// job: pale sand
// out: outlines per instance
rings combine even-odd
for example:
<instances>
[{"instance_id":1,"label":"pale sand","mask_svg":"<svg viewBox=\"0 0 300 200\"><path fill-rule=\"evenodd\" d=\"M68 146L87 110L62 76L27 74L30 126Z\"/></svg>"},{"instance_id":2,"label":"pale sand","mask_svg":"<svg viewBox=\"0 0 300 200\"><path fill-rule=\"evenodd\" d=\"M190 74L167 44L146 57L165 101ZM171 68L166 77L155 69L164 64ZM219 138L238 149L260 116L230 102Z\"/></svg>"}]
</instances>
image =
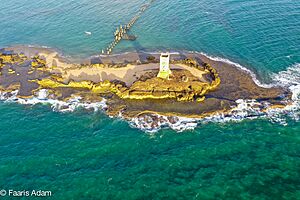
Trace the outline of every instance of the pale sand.
<instances>
[{"instance_id":1,"label":"pale sand","mask_svg":"<svg viewBox=\"0 0 300 200\"><path fill-rule=\"evenodd\" d=\"M126 83L127 86L129 86L135 81L143 74L148 71L157 70L159 69L159 64L151 63L152 64L130 65L125 66L127 67L115 68L108 68L90 67L86 67L67 69L64 68L65 73L62 74L64 79L67 81L73 80L78 81L90 80L94 82L100 82L106 80L112 81L115 80L120 80ZM171 70L186 70L190 71L193 75L197 77L204 82L203 75L208 72L198 70L194 68L184 65L174 65L170 65Z\"/></svg>"},{"instance_id":2,"label":"pale sand","mask_svg":"<svg viewBox=\"0 0 300 200\"><path fill-rule=\"evenodd\" d=\"M38 55L46 60L46 66L51 69L50 72L52 73L61 74L66 83L71 80L78 81L92 81L96 83L107 80L111 81L116 80L122 80L128 87L142 75L148 71L153 70L159 70L159 64L157 63L133 65L135 64L129 64L124 67L116 68L110 67L112 68L105 67L105 68L93 66L82 66L73 62L71 62L60 56L58 52L52 49L48 48L37 47L21 46L14 46L16 47L6 48L9 50L13 50L17 53L24 53L26 56L31 57L35 55ZM101 57L101 63L124 63L128 62L133 63L137 61L146 61L146 57L150 55L150 54L141 54L134 52L124 54ZM202 71L186 65L180 64L170 65L171 70L187 70L191 72L194 76L198 77L201 81L205 82L203 75L207 73L207 71ZM82 63L90 64L92 60L83 60ZM151 55L159 58L160 53L151 54ZM176 55L171 55L171 58L179 57Z\"/></svg>"},{"instance_id":3,"label":"pale sand","mask_svg":"<svg viewBox=\"0 0 300 200\"><path fill-rule=\"evenodd\" d=\"M112 99L109 105L111 115L118 114L122 111L125 118L131 118L146 110L155 113L172 113L181 116L197 116L217 112L222 112L230 110L233 106L237 106L236 100L241 99L255 99L261 102L266 102L276 105L285 106L287 101L291 98L291 92L286 88L277 87L273 88L263 88L257 85L253 80L252 76L248 73L232 64L220 61L215 61L205 55L197 53L183 53L170 56L172 60L180 60L190 58L197 60L200 64L207 63L214 67L218 72L221 79L221 86L215 91L210 92L205 101L200 104L197 102L178 102L170 99L157 101L152 99L140 101L141 100L132 100L124 101L117 98ZM79 64L71 64L66 60L54 51L50 49L22 47L15 53L22 52L35 55L39 53L45 57L47 62L47 66L51 69L55 60L57 66L56 71L61 74L66 78L72 78L75 80L95 80L95 82L103 80L120 80L125 81L129 86L135 79L135 75L144 73L148 70L159 70L159 64L145 64L139 65L137 64L129 65L123 68L119 68L83 67ZM149 55L154 56L157 60L159 57L159 53L152 54L146 53L139 53L134 52L116 55L95 57L90 59L86 59L86 64L92 63L104 63L108 64L125 63L146 63ZM31 95L32 89L37 89L39 85L28 85L28 80L32 80L38 78L43 78L41 75L36 73L31 75L27 74L28 69L21 67L15 67L16 72L21 76L3 76L0 80L4 85L8 86L12 84L21 83L23 95L27 96ZM177 65L172 65L171 69L184 69L188 70L194 75L200 77L205 73L190 67ZM51 75L50 73L43 76L47 78ZM24 73L20 72L24 69ZM39 73L45 73L44 71Z\"/></svg>"}]
</instances>

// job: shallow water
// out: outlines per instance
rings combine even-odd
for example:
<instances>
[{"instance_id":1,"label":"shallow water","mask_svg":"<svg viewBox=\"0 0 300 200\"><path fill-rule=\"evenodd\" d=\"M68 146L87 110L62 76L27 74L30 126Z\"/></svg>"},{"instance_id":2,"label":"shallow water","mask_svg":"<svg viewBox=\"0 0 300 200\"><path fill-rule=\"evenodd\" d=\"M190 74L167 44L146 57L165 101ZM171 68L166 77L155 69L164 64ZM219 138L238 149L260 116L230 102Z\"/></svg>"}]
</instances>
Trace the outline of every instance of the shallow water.
<instances>
[{"instance_id":1,"label":"shallow water","mask_svg":"<svg viewBox=\"0 0 300 200\"><path fill-rule=\"evenodd\" d=\"M286 117L287 126L261 119L235 122L201 124L195 130L178 133L165 128L152 136L132 127L128 123L118 119L111 119L101 112L94 113L81 110L71 113L53 112L49 106L38 105L34 106L0 102L0 188L20 190L43 189L52 191L54 199L300 199L300 160L299 156L300 124L293 116ZM286 87L299 86L299 82L300 44L300 1L280 0L249 1L245 0L198 0L168 1L156 0L152 7L145 13L131 31L138 36L138 40L134 42L123 41L117 48L116 53L132 50L184 50L201 51L211 55L229 59L257 72L260 79L269 82L281 80ZM103 1L105 0L57 1L52 0L22 1L11 0L0 5L0 46L23 44L45 45L61 50L68 56L84 57L96 54L110 42L114 28L120 23L126 23L146 1L130 0ZM92 31L92 36L85 35L84 31Z\"/></svg>"},{"instance_id":2,"label":"shallow water","mask_svg":"<svg viewBox=\"0 0 300 200\"><path fill-rule=\"evenodd\" d=\"M217 124L213 123L202 125L195 130L182 133L166 130L150 135L129 127L126 122L105 117L102 113L96 113L78 112L66 114L53 112L45 106L38 106L30 107L15 104L7 105L0 104L1 120L1 162L0 185L6 188L19 188L52 190L54 199L207 199L297 199L299 195L299 169L300 163L299 154L300 136L299 138L300 123L291 122L288 127L274 124L263 120L245 121L238 123Z\"/></svg>"},{"instance_id":3,"label":"shallow water","mask_svg":"<svg viewBox=\"0 0 300 200\"><path fill-rule=\"evenodd\" d=\"M300 40L300 2L287 0L265 0L261 1L231 0L198 0L168 1L156 0L153 4L133 27L132 32L138 36L138 40L134 42L123 41L116 50L117 52L135 49L147 49L151 50L166 49L202 51L217 56L225 57L257 70L262 75L266 75L270 72L278 72L300 61L300 50L299 46ZM1 5L0 11L2 22L0 26L0 46L16 44L35 44L49 46L62 50L68 55L83 56L97 54L111 41L114 30L120 23L127 23L130 19L147 0L120 1L89 0L71 1L63 0L58 2L53 0L24 1L11 0ZM92 32L91 36L84 35L84 31Z\"/></svg>"}]
</instances>

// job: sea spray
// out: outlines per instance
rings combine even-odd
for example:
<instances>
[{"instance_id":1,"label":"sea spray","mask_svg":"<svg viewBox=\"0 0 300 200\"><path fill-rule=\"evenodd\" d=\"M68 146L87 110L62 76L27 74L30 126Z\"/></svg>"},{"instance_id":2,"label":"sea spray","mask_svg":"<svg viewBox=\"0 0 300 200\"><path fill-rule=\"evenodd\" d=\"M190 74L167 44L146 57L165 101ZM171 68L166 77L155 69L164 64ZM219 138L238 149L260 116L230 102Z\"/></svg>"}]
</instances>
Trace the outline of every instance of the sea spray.
<instances>
[{"instance_id":1,"label":"sea spray","mask_svg":"<svg viewBox=\"0 0 300 200\"><path fill-rule=\"evenodd\" d=\"M219 57L211 56L205 53L201 52L196 52L214 61L221 62L223 62L234 66L248 73L252 78L255 83L259 86L265 88L270 88L274 87L274 84L267 84L263 83L259 80L258 79L256 74L247 68L243 66L228 59L223 58Z\"/></svg>"},{"instance_id":2,"label":"sea spray","mask_svg":"<svg viewBox=\"0 0 300 200\"><path fill-rule=\"evenodd\" d=\"M106 101L107 100L103 99L99 102L86 102L82 101L82 98L78 96L74 96L66 101L61 101L56 99L52 99L48 98L48 91L45 89L41 89L43 90L38 91L36 96L31 98L26 99L20 98L17 96L19 91L17 90L10 92L0 92L0 100L6 102L13 102L25 105L31 105L40 104L51 105L51 107L53 111L64 112L72 112L79 108L83 108L89 110L97 111L100 109L105 109L107 108Z\"/></svg>"},{"instance_id":3,"label":"sea spray","mask_svg":"<svg viewBox=\"0 0 300 200\"><path fill-rule=\"evenodd\" d=\"M287 70L279 72L278 74L273 74L273 78L275 82L277 82L278 85L283 86L289 88L292 93L292 103L288 105L285 109L285 111L288 111L289 116L296 120L300 120L300 64L296 64L292 66L287 68Z\"/></svg>"},{"instance_id":4,"label":"sea spray","mask_svg":"<svg viewBox=\"0 0 300 200\"><path fill-rule=\"evenodd\" d=\"M196 128L199 124L211 122L219 123L236 122L246 119L251 119L264 118L268 119L272 122L287 125L286 117L288 116L295 120L300 120L300 64L297 64L288 68L284 71L272 75L274 82L273 84L264 84L259 81L254 73L239 64L223 58L209 56L202 52L201 54L213 60L221 62L225 62L249 73L257 85L267 88L278 86L289 88L292 93L291 101L285 102L287 106L283 108L272 108L268 102L259 102L253 99L240 99L236 101L237 106L231 108L231 110L225 113L219 112L207 117L199 118L173 117L154 114L150 114L147 116L137 117L130 120L130 125L146 132L156 132L163 128L170 128L178 132L180 132ZM0 92L0 100L7 102L16 102L22 104L32 105L41 103L42 104L50 104L52 109L55 111L64 112L72 112L81 107L87 109L96 111L100 109L106 109L107 107L105 98L100 102L84 102L80 96L74 96L66 101L62 101L54 99L48 98L48 90L42 89L36 93L34 97L27 99L18 98L18 90L10 92ZM118 117L122 119L122 113L120 112Z\"/></svg>"},{"instance_id":5,"label":"sea spray","mask_svg":"<svg viewBox=\"0 0 300 200\"><path fill-rule=\"evenodd\" d=\"M255 74L246 68L238 64L223 58L211 57L207 56L211 59L228 63L236 66L250 73L256 84L266 88L277 86L289 88L292 93L291 99L284 108L273 108L269 102L259 102L253 99L240 99L236 101L237 106L233 107L230 111L226 113L220 112L204 118L188 118L180 117L175 124L173 123L165 116L154 114L158 120L158 122L149 121L145 120L145 117L139 118L141 117L134 118L131 122L132 126L136 127L147 132L155 132L167 127L179 132L189 129L193 129L197 127L197 124L200 124L212 122L217 123L238 122L247 119L259 119L257 118L267 119L274 123L280 124L284 126L288 125L287 117L291 118L296 121L300 121L300 64L293 65L286 70L272 75L273 83L268 85L262 83L257 79Z\"/></svg>"},{"instance_id":6,"label":"sea spray","mask_svg":"<svg viewBox=\"0 0 300 200\"><path fill-rule=\"evenodd\" d=\"M154 133L158 131L163 128L170 128L176 131L177 132L182 132L188 130L192 130L197 127L199 119L188 118L176 116L167 116L156 114L146 114L134 118L130 121L130 125L143 131L149 133Z\"/></svg>"}]
</instances>

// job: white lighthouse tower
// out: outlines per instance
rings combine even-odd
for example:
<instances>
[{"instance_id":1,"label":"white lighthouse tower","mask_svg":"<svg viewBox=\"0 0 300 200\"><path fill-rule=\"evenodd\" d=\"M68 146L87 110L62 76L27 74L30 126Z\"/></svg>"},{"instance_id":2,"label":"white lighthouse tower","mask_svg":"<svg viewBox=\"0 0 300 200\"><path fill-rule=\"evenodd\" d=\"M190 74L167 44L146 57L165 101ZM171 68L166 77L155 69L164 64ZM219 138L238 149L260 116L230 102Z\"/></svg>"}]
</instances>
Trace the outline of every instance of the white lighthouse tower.
<instances>
[{"instance_id":1,"label":"white lighthouse tower","mask_svg":"<svg viewBox=\"0 0 300 200\"><path fill-rule=\"evenodd\" d=\"M170 69L170 54L168 53L162 53L160 57L160 70L157 76L157 77L165 79L169 79L169 77L171 74L172 73Z\"/></svg>"}]
</instances>

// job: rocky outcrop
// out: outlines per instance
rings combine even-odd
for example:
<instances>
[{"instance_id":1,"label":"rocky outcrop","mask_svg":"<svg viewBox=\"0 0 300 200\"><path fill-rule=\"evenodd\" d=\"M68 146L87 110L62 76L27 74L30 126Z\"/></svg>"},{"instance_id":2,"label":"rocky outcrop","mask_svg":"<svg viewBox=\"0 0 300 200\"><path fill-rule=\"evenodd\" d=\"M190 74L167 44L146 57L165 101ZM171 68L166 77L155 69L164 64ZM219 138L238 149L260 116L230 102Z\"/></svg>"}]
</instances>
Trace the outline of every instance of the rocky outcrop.
<instances>
[{"instance_id":1,"label":"rocky outcrop","mask_svg":"<svg viewBox=\"0 0 300 200\"><path fill-rule=\"evenodd\" d=\"M225 113L237 105L237 99L253 99L265 105L284 107L290 98L290 92L283 88L264 88L257 85L249 74L235 67L223 62L216 62L201 55L190 54L174 56L171 63L172 74L169 80L161 79L156 77L159 68L157 63L159 56L154 54L138 56L121 55L110 62L106 56L103 63L79 64L68 63L50 55L57 55L52 52L44 53L45 59L42 54L25 57L24 55L0 50L0 68L2 72L0 79L0 91L18 90L18 96L26 99L42 89L49 89L49 98L63 100L70 98L74 95L80 96L85 102L98 102L102 97L107 99L107 113L112 116L117 116L121 113L124 118L131 119L143 113L158 113L162 115L191 117L208 116L217 112ZM146 67L142 64L135 64L138 57L143 62L149 63ZM190 57L195 59L184 59Z\"/></svg>"},{"instance_id":2,"label":"rocky outcrop","mask_svg":"<svg viewBox=\"0 0 300 200\"><path fill-rule=\"evenodd\" d=\"M99 83L94 83L91 81L80 81L78 82L70 80L67 84L60 81L58 77L53 77L49 79L38 80L37 83L43 88L58 88L63 87L78 88L82 88L87 89L94 93L113 93L122 99L140 100L149 99L175 99L178 101L194 101L201 102L205 100L205 95L211 91L215 91L220 84L220 79L217 73L213 68L208 65L201 67L197 67L198 70L203 69L208 70L211 74L212 78L212 82L203 82L201 81L186 70L174 71L170 80L162 79L155 76L149 77L145 79L143 76L135 82L129 87L122 83L122 79L117 83L106 80Z\"/></svg>"}]
</instances>

